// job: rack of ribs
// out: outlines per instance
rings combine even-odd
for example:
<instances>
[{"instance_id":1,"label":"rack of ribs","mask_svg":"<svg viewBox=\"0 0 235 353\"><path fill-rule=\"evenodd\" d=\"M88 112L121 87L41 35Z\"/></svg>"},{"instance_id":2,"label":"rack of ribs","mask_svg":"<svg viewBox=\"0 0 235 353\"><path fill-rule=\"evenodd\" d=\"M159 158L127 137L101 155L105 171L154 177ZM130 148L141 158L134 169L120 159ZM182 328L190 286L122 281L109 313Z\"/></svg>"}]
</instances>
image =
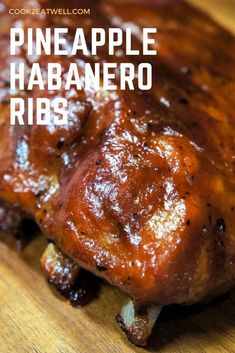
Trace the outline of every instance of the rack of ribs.
<instances>
[{"instance_id":1,"label":"rack of ribs","mask_svg":"<svg viewBox=\"0 0 235 353\"><path fill-rule=\"evenodd\" d=\"M0 179L1 225L6 228L6 215L10 212L35 220L42 232L51 242L41 261L47 277L60 288L71 288L81 268L88 271L126 292L131 299L118 316L118 321L130 340L139 346L145 344L162 306L174 303L189 304L215 297L229 290L235 282L235 41L233 36L205 15L181 1L156 1L149 4L111 2L103 0L80 2L93 10L88 21L86 16L16 16L7 14L9 7L27 7L27 0L5 1L1 1L0 25L0 105ZM149 26L158 28L157 38L158 56L151 59L154 70L154 86L150 92L133 91L117 92L87 90L56 93L36 90L13 93L9 88L9 64L11 60L21 61L30 67L34 59L44 68L48 62L60 62L66 72L70 57L41 56L36 58L28 58L23 47L13 59L9 56L9 28L14 26L31 27L69 27L68 42L76 26L85 28L87 37L92 27L110 28L114 23L123 29L128 23L136 28L136 43L142 43L137 30ZM68 98L69 125L63 126L48 125L44 126L9 126L9 99L13 96L37 98L43 96L52 100L58 95ZM35 7L76 7L76 1L35 1ZM86 61L101 62L107 60L106 47L94 58L79 56L77 60L81 74ZM112 60L138 63L143 58L127 57L121 52Z\"/></svg>"}]
</instances>

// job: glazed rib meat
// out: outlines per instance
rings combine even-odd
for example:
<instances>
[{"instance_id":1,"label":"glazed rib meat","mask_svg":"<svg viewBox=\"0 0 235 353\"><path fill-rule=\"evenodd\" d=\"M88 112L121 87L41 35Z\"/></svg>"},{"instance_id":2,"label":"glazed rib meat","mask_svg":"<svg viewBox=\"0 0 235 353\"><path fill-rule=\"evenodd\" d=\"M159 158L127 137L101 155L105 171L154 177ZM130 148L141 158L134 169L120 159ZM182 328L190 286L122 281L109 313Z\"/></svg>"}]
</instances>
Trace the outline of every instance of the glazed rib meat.
<instances>
[{"instance_id":1,"label":"glazed rib meat","mask_svg":"<svg viewBox=\"0 0 235 353\"><path fill-rule=\"evenodd\" d=\"M6 0L1 3L0 26L0 94L1 98L0 129L0 201L20 210L35 220L46 237L54 242L64 253L81 267L101 277L130 295L137 305L164 305L174 303L191 303L220 294L233 286L235 279L235 116L235 38L205 15L182 2L158 2L144 5L105 1L81 1L78 6L92 7L91 16L9 16L8 7L27 7L27 0L10 2ZM51 92L35 90L28 92L12 92L9 88L9 64L11 60L19 60L29 67L35 59L45 70L48 62L60 62L66 72L71 59L67 57L42 56L35 58L28 58L23 47L13 59L9 55L9 28L14 26L31 27L69 27L68 42L76 27L85 28L87 37L92 27L108 28L115 25L124 28L128 23L136 27L135 43L141 45L141 37L137 35L142 27L158 27L157 42L158 56L150 59L154 69L154 87L150 92L132 91L69 91ZM27 98L49 97L53 99L57 96L68 98L69 125L65 126L9 126L9 100L12 95ZM82 76L84 62L121 61L138 63L143 61L142 57L126 57L122 52L114 58L108 57L105 47L96 58L79 56L77 62ZM77 1L35 2L36 7L76 7Z\"/></svg>"}]
</instances>

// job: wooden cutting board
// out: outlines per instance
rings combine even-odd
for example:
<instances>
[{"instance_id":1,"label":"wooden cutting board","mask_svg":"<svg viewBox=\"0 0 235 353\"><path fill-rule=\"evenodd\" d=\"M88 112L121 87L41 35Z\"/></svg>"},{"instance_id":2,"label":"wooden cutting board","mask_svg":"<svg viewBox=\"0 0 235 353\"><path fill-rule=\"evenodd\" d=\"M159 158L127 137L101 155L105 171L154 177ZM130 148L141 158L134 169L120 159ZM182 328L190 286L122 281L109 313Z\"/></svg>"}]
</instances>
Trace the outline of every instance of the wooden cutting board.
<instances>
[{"instance_id":1,"label":"wooden cutting board","mask_svg":"<svg viewBox=\"0 0 235 353\"><path fill-rule=\"evenodd\" d=\"M44 278L39 265L40 256L47 245L42 235L36 238L19 254L15 249L15 242L10 235L0 234L0 353L118 353L145 352L147 351L130 345L117 328L115 317L126 299L118 290L107 285L102 286L99 297L87 306L81 309L75 309L67 302L52 291ZM162 312L153 334L148 352L185 353L196 353L200 352L213 353L235 352L235 291L206 306L195 306L186 308L178 306L169 307ZM191 0L191 2L207 11L221 23L235 32L235 0Z\"/></svg>"}]
</instances>

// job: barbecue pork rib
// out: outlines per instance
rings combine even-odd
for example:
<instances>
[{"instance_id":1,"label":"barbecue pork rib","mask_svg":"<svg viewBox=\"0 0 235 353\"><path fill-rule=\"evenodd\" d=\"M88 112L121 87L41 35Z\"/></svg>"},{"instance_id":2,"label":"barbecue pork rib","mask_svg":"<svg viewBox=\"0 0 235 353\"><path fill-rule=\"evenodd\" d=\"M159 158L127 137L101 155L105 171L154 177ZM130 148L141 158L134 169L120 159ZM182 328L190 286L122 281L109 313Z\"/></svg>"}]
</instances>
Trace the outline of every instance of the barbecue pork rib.
<instances>
[{"instance_id":1,"label":"barbecue pork rib","mask_svg":"<svg viewBox=\"0 0 235 353\"><path fill-rule=\"evenodd\" d=\"M0 130L0 199L3 205L20 210L35 220L46 237L81 267L101 277L130 295L137 306L164 305L175 303L188 304L213 297L230 289L235 283L235 46L234 37L206 16L183 2L158 2L144 5L105 1L81 1L78 6L91 7L91 16L9 16L8 7L27 7L28 1L1 1L0 27L0 93L1 97ZM67 57L28 57L22 48L14 58L9 56L9 28L14 26L50 28L66 26L70 28L69 41L76 27L84 27L88 37L92 27L108 28L112 26L123 28L128 25L136 26L136 45L141 44L141 37L137 35L142 27L158 27L157 40L158 57L150 57L154 70L154 86L150 92L127 91L110 92L89 90L52 93L35 89L29 92L11 92L9 88L9 64L11 60L21 61L30 67L34 59L46 69L48 62L60 62L66 72L71 59ZM68 98L69 125L65 126L9 126L9 100L11 96L28 97L49 97L53 100L56 95ZM120 50L115 58L108 57L105 47L95 59L82 56L76 59L82 76L84 62L99 62L107 61L140 63L145 59L140 57L126 57ZM77 1L35 2L35 7L77 7Z\"/></svg>"}]
</instances>

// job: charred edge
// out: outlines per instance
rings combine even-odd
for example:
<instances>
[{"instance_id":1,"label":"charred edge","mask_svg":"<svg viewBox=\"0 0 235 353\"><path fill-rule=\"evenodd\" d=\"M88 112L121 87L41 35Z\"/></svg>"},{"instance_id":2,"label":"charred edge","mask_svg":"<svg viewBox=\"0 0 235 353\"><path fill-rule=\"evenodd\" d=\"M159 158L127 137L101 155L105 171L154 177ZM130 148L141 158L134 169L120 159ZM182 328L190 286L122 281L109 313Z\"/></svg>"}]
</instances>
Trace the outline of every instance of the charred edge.
<instances>
[{"instance_id":1,"label":"charred edge","mask_svg":"<svg viewBox=\"0 0 235 353\"><path fill-rule=\"evenodd\" d=\"M121 315L119 313L116 317L117 324L118 324L120 328L125 334L129 342L139 347L147 347L148 343L148 337L146 340L146 337L137 336L136 334L132 332L131 328L128 329L125 325L124 321Z\"/></svg>"}]
</instances>

